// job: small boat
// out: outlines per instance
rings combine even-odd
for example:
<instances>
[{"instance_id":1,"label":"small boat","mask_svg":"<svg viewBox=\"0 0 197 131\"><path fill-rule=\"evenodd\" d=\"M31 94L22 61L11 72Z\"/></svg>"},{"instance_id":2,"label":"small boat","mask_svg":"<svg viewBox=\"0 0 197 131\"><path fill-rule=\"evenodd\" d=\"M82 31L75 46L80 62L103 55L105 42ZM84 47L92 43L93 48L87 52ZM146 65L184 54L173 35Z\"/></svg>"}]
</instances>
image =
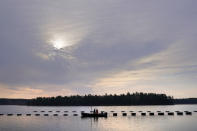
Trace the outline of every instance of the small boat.
<instances>
[{"instance_id":1,"label":"small boat","mask_svg":"<svg viewBox=\"0 0 197 131\"><path fill-rule=\"evenodd\" d=\"M107 112L95 113L86 113L82 112L81 115L81 117L107 117Z\"/></svg>"}]
</instances>

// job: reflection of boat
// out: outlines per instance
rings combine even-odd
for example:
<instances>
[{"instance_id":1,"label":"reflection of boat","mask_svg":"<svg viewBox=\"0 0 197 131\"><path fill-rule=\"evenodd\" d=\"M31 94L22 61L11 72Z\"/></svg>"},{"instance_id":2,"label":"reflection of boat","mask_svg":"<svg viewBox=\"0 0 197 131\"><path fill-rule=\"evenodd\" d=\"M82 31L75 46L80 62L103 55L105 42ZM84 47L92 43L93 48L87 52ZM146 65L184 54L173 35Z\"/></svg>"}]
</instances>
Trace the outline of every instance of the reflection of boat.
<instances>
[{"instance_id":1,"label":"reflection of boat","mask_svg":"<svg viewBox=\"0 0 197 131\"><path fill-rule=\"evenodd\" d=\"M98 113L83 113L82 111L81 116L84 117L107 117L107 112L103 112L96 114Z\"/></svg>"}]
</instances>

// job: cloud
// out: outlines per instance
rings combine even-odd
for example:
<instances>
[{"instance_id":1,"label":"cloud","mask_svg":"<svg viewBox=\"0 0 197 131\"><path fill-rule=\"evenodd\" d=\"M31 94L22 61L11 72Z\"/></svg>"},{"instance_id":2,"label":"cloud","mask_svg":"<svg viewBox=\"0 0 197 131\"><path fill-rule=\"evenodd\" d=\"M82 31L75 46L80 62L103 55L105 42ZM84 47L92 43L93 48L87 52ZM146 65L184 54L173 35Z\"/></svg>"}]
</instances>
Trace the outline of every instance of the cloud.
<instances>
[{"instance_id":1,"label":"cloud","mask_svg":"<svg viewBox=\"0 0 197 131\"><path fill-rule=\"evenodd\" d=\"M188 88L188 96L196 96L191 94L191 90L195 90L196 68L196 33L195 29L197 21L195 15L197 11L194 5L197 2L193 0L183 1L185 0L163 1L154 0L148 1L129 0L105 1L96 1L88 0L81 2L77 1L50 1L46 0L40 1L31 1L20 0L16 2L9 0L0 2L0 14L1 18L0 29L0 83L7 86L0 87L5 90L16 89L18 90L17 94L24 92L28 93L29 89L41 90L47 94L52 95L56 95L61 94L61 91L66 92L82 94L89 93L109 92L118 93L128 91L146 90L159 91L170 93L172 87L174 88L173 92L185 90L184 86ZM65 39L71 46L59 50L55 48L48 42L57 38ZM175 96L179 97L181 93L174 93ZM55 93L51 94L52 89ZM21 97L25 96L21 94Z\"/></svg>"},{"instance_id":2,"label":"cloud","mask_svg":"<svg viewBox=\"0 0 197 131\"><path fill-rule=\"evenodd\" d=\"M1 97L6 98L26 98L28 99L42 96L43 97L47 97L61 95L63 96L68 95L66 96L72 95L76 95L77 93L76 91L69 89L63 88L66 86L64 85L60 86L54 85L42 85L42 87L36 86L11 86L3 84L0 84L1 94L0 92Z\"/></svg>"}]
</instances>

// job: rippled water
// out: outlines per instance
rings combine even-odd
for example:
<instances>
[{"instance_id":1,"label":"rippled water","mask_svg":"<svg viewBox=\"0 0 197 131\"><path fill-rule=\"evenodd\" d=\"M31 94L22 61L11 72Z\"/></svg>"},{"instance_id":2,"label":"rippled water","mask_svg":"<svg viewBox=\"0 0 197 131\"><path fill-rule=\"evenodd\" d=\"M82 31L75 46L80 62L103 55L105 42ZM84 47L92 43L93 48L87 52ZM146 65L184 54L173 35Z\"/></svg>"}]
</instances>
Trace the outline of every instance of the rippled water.
<instances>
[{"instance_id":1,"label":"rippled water","mask_svg":"<svg viewBox=\"0 0 197 131\"><path fill-rule=\"evenodd\" d=\"M80 112L83 111L88 112L92 109L89 107L43 107L21 106L0 106L0 113L5 115L0 116L0 130L3 131L36 131L34 130L41 131L130 131L134 130L138 131L143 130L143 131L150 130L159 131L157 130L164 131L168 130L179 131L197 131L197 113L193 112L193 111L197 110L197 105L177 105L173 106L124 106L122 107L118 106L96 107L91 108L97 108L100 110L106 111L110 114L108 118L100 118L96 119L86 118L80 118ZM154 112L161 111L165 112L166 111L191 111L193 114L190 116L185 115L181 116L173 115L175 116L168 116L166 112L164 116L157 116L159 115L151 116L141 116L138 111L142 111L145 112L149 111ZM125 117L121 115L121 111L125 111L129 115ZM130 115L130 111L133 111L137 113L136 117ZM118 117L113 117L111 111L118 113ZM64 111L68 111L68 116L63 116ZM26 116L27 113L31 113L32 116ZM14 116L7 116L10 112ZM16 116L19 112L23 116ZM40 116L35 116L36 113L40 113ZM49 114L49 116L42 116L45 114ZM58 114L58 116L53 116L53 114ZM73 114L78 114L78 116L73 116ZM40 112L44 110L46 112ZM53 112L47 112L51 110ZM61 112L55 112L59 110ZM36 110L37 112L32 112Z\"/></svg>"}]
</instances>

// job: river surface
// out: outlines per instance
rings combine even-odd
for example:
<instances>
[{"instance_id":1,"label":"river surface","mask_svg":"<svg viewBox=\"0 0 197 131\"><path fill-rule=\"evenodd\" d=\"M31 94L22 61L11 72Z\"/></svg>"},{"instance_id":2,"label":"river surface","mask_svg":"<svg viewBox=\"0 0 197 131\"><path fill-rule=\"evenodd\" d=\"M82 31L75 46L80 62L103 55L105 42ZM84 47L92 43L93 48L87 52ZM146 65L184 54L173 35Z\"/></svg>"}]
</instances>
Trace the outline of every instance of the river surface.
<instances>
[{"instance_id":1,"label":"river surface","mask_svg":"<svg viewBox=\"0 0 197 131\"><path fill-rule=\"evenodd\" d=\"M0 116L0 131L197 131L197 112L193 112L197 110L197 105L175 105L171 106L110 106L102 107L104 106L96 107L92 107L92 109L96 108L100 111L106 111L110 115L106 118L100 118L96 119L90 118L81 118L80 111L90 112L91 107L85 107L81 106L77 107L59 107L25 106L0 106L0 114L5 114L2 116ZM193 115L185 115L185 112L182 116L178 116L175 111L191 111ZM168 116L166 111L175 112L175 116ZM165 112L165 116L158 116L157 111ZM153 116L149 116L147 111L153 112L157 115ZM130 110L138 114L135 116L131 116ZM146 112L147 116L141 116L141 113L138 111ZM111 111L118 113L118 116L116 117L113 116ZM122 116L122 111L126 111L124 112L127 113L127 116ZM7 116L7 114L14 114L11 116ZM17 116L17 114L22 114L22 116ZM26 114L31 114L31 116L26 116ZM35 114L40 114L40 116L35 116ZM44 114L48 114L50 116L44 116ZM78 116L73 116L73 114L78 114ZM58 116L53 116L54 114L58 114ZM63 114L68 114L68 116L64 116Z\"/></svg>"}]
</instances>

